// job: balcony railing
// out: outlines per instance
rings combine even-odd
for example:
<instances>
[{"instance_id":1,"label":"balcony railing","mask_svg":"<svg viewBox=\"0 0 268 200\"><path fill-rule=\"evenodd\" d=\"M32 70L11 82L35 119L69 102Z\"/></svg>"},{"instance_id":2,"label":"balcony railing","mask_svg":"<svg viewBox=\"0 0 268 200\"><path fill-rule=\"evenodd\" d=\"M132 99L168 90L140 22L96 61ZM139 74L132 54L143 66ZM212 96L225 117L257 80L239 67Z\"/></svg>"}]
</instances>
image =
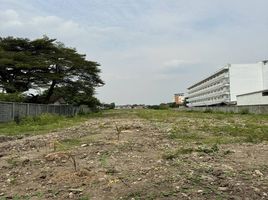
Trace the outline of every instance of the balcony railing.
<instances>
[{"instance_id":1,"label":"balcony railing","mask_svg":"<svg viewBox=\"0 0 268 200\"><path fill-rule=\"evenodd\" d=\"M210 87L199 91L194 93L190 95L188 95L189 98L193 98L193 97L205 95L210 91L216 90L220 88L225 87L225 88L229 86L229 83L226 81L225 81L221 83Z\"/></svg>"},{"instance_id":2,"label":"balcony railing","mask_svg":"<svg viewBox=\"0 0 268 200\"><path fill-rule=\"evenodd\" d=\"M206 101L198 102L190 102L190 106L205 106L217 104L224 103L229 103L230 101L230 99L228 98L221 98L223 99L215 100Z\"/></svg>"},{"instance_id":3,"label":"balcony railing","mask_svg":"<svg viewBox=\"0 0 268 200\"><path fill-rule=\"evenodd\" d=\"M209 98L218 98L223 95L230 95L229 91L222 91L215 93L211 93L210 95L202 96L195 97L193 98L189 98L188 101L190 102L200 100L202 101L203 99L204 101Z\"/></svg>"},{"instance_id":4,"label":"balcony railing","mask_svg":"<svg viewBox=\"0 0 268 200\"><path fill-rule=\"evenodd\" d=\"M224 73L216 77L201 84L197 86L192 89L189 90L188 93L189 94L193 93L199 90L201 90L212 84L213 84L218 81L224 79L228 78L229 77L228 73Z\"/></svg>"}]
</instances>

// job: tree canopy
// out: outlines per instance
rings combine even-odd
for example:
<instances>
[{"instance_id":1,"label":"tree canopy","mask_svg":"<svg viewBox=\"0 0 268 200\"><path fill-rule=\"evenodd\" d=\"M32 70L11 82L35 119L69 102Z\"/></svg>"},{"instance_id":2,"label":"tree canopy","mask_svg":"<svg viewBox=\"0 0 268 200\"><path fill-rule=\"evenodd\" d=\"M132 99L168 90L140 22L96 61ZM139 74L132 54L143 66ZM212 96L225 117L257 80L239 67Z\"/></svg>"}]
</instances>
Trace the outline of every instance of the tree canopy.
<instances>
[{"instance_id":1,"label":"tree canopy","mask_svg":"<svg viewBox=\"0 0 268 200\"><path fill-rule=\"evenodd\" d=\"M62 97L66 97L68 103L82 104L87 104L91 105L93 101L97 100L93 96L96 88L104 84L99 75L100 71L99 67L100 65L96 62L87 60L86 55L78 53L76 49L67 47L62 43L44 36L42 39L31 40L26 38L16 38L12 37L0 38L0 88L7 93L22 93L30 90L31 89L42 88L46 90L39 99L42 103L48 103L52 95L62 95ZM33 102L39 98L32 98Z\"/></svg>"}]
</instances>

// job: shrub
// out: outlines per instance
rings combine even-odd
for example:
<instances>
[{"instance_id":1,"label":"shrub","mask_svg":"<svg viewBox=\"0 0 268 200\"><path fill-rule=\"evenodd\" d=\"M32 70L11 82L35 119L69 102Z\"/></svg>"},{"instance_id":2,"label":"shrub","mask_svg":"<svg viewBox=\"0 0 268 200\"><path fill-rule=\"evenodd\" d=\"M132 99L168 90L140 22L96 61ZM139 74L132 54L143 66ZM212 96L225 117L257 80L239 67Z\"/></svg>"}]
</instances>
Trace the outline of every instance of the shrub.
<instances>
[{"instance_id":1,"label":"shrub","mask_svg":"<svg viewBox=\"0 0 268 200\"><path fill-rule=\"evenodd\" d=\"M4 93L0 93L0 101L15 102L23 102L25 98L24 97L24 96L19 93L10 93L12 94L8 93L9 94Z\"/></svg>"},{"instance_id":2,"label":"shrub","mask_svg":"<svg viewBox=\"0 0 268 200\"><path fill-rule=\"evenodd\" d=\"M203 112L206 113L212 113L213 111L213 110L208 108Z\"/></svg>"},{"instance_id":3,"label":"shrub","mask_svg":"<svg viewBox=\"0 0 268 200\"><path fill-rule=\"evenodd\" d=\"M246 108L242 109L239 111L239 114L249 114L249 110Z\"/></svg>"}]
</instances>

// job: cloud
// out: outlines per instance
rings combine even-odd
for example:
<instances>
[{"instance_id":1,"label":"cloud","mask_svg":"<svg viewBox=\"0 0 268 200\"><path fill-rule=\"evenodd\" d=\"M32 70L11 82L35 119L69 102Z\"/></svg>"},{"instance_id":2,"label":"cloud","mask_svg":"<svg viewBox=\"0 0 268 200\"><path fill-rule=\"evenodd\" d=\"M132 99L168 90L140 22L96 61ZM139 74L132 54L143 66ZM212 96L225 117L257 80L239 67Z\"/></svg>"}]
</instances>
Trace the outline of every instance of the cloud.
<instances>
[{"instance_id":1,"label":"cloud","mask_svg":"<svg viewBox=\"0 0 268 200\"><path fill-rule=\"evenodd\" d=\"M19 20L19 16L16 11L12 10L13 9L10 9L6 10L2 12L0 12L0 25L1 29L6 29L10 27L14 27L21 26L22 24Z\"/></svg>"},{"instance_id":2,"label":"cloud","mask_svg":"<svg viewBox=\"0 0 268 200\"><path fill-rule=\"evenodd\" d=\"M194 83L228 63L238 63L257 62L263 59L267 59L268 45L267 34L268 14L266 10L268 4L266 0L247 1L241 0L212 0L193 1L183 0L143 0L139 1L133 0L111 0L107 1L91 0L67 1L41 0L0 0L0 27L1 37L10 35L22 37L36 38L46 34L50 37L55 38L69 46L77 48L79 52L87 54L87 58L98 61L101 65L102 76L106 84L103 88L98 89L98 97L103 101L121 103L158 103L170 100L175 92L184 92L188 86Z\"/></svg>"},{"instance_id":3,"label":"cloud","mask_svg":"<svg viewBox=\"0 0 268 200\"><path fill-rule=\"evenodd\" d=\"M193 63L193 61L189 61L180 59L174 59L164 62L164 64L162 65L169 67L180 67L184 65Z\"/></svg>"},{"instance_id":4,"label":"cloud","mask_svg":"<svg viewBox=\"0 0 268 200\"><path fill-rule=\"evenodd\" d=\"M33 16L30 18L24 18L18 14L15 10L7 10L1 13L0 18L0 31L6 35L11 35L23 37L29 37L33 38L42 36L43 34L56 35L63 35L69 37L74 37L80 35L84 30L78 24L70 20L64 20L56 16Z\"/></svg>"}]
</instances>

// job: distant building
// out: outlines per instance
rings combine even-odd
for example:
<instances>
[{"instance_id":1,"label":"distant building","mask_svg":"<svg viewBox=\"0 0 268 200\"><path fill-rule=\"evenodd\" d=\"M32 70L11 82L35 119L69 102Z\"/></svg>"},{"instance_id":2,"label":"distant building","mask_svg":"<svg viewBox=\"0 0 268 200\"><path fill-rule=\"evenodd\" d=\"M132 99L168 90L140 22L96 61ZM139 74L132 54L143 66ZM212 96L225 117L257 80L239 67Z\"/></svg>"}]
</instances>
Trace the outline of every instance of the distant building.
<instances>
[{"instance_id":1,"label":"distant building","mask_svg":"<svg viewBox=\"0 0 268 200\"><path fill-rule=\"evenodd\" d=\"M228 64L213 74L191 86L188 89L188 106L207 106L223 104L235 104L240 105L244 104L251 105L258 105L260 99L256 98L256 91L261 99L262 104L268 104L265 90L268 90L268 61L263 61L258 63L252 64ZM245 98L249 99L245 104Z\"/></svg>"},{"instance_id":2,"label":"distant building","mask_svg":"<svg viewBox=\"0 0 268 200\"><path fill-rule=\"evenodd\" d=\"M178 94L174 94L174 100L176 105L182 105L183 104L185 99L184 94L185 93L176 93Z\"/></svg>"},{"instance_id":3,"label":"distant building","mask_svg":"<svg viewBox=\"0 0 268 200\"><path fill-rule=\"evenodd\" d=\"M132 105L119 105L115 106L115 109L142 109L147 108L146 105L142 104L136 104Z\"/></svg>"}]
</instances>

